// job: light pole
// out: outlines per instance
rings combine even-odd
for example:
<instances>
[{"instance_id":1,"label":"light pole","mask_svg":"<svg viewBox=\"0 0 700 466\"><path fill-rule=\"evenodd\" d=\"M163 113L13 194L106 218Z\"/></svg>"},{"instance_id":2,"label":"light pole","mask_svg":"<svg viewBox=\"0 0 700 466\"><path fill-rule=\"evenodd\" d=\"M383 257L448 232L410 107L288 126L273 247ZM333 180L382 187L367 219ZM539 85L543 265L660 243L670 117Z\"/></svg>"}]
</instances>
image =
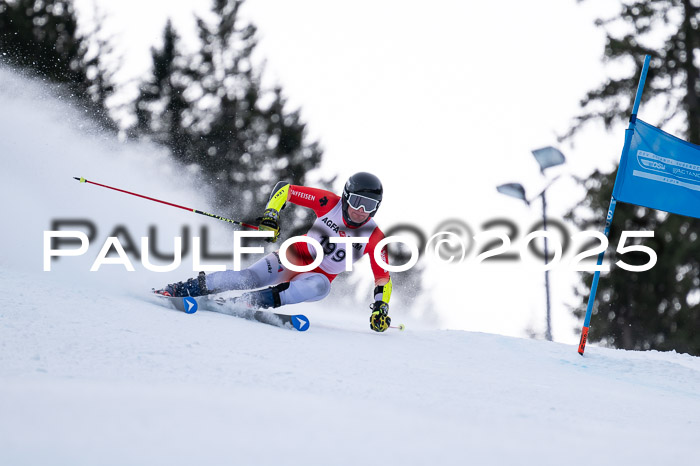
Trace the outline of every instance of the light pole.
<instances>
[{"instance_id":1,"label":"light pole","mask_svg":"<svg viewBox=\"0 0 700 466\"><path fill-rule=\"evenodd\" d=\"M545 195L546 191L558 178L558 176L549 182L542 192L530 200L527 199L524 187L519 183L510 183L498 186L497 189L500 193L520 199L529 206L532 200L538 197L542 197L543 226L543 230L547 231L546 199ZM540 166L540 171L544 177L544 169L554 166L563 164L566 161L564 155L557 149L551 146L540 149L533 150L532 153ZM546 309L546 339L552 342L551 321L551 306L550 297L549 274L547 268L545 271ZM548 263L548 248L547 237L544 235L544 255L545 267Z\"/></svg>"}]
</instances>

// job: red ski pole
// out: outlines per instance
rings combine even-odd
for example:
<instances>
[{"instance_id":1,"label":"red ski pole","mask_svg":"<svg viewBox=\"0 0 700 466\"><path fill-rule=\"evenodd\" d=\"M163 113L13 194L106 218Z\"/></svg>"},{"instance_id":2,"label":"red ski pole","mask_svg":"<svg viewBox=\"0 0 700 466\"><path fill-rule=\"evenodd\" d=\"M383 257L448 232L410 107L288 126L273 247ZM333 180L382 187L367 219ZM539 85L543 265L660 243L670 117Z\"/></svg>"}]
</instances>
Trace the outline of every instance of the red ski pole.
<instances>
[{"instance_id":1,"label":"red ski pole","mask_svg":"<svg viewBox=\"0 0 700 466\"><path fill-rule=\"evenodd\" d=\"M72 177L82 183L87 183L99 186L135 196L185 210L210 217L233 224L240 225L247 228L258 230L258 226L251 225L243 222L237 221L213 214L179 205L128 191L102 184L87 180L84 178Z\"/></svg>"}]
</instances>

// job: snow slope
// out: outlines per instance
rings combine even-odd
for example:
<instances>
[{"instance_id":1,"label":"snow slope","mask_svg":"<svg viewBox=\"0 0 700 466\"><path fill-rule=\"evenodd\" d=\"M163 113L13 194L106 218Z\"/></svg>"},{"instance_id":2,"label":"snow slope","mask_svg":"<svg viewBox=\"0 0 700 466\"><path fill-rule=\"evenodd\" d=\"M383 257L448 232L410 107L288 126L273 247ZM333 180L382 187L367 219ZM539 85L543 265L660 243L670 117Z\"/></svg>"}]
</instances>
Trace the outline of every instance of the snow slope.
<instances>
[{"instance_id":1,"label":"snow slope","mask_svg":"<svg viewBox=\"0 0 700 466\"><path fill-rule=\"evenodd\" d=\"M572 346L461 331L423 330L374 334L367 328L366 315L332 312L319 305L298 305L311 319L312 327L305 334L209 312L188 315L151 304L140 297L101 292L90 286L71 286L48 279L32 289L24 286L37 278L3 269L0 274L4 289L19 290L5 296L0 318L0 464L201 464L564 464L696 464L700 446L700 360L687 355L617 351L590 347L583 359Z\"/></svg>"},{"instance_id":2,"label":"snow slope","mask_svg":"<svg viewBox=\"0 0 700 466\"><path fill-rule=\"evenodd\" d=\"M0 69L0 187L4 214L0 237L0 282L5 293L0 311L0 465L242 464L284 465L567 464L695 465L700 451L700 359L673 353L616 351L590 345L582 358L573 346L485 334L431 328L398 313L394 318L407 324L407 331L376 334L369 330L364 301L351 311L327 302L295 306L292 311L306 313L312 328L303 334L211 312L188 315L149 303L144 293L151 287L192 275L187 262L175 273L150 273L137 264L136 272L125 272L121 266L106 266L96 274L87 271L108 231L121 223L137 235L154 222L165 239L183 222L197 229L198 216L76 183L71 176L84 176L139 192L139 186L174 202L206 210L206 198L186 179L167 176L173 169L166 156L149 146L114 144L81 120L80 114L48 95L40 86ZM83 258L60 258L49 272L42 272L42 234L53 218L88 217L98 226L100 239ZM231 232L211 225L217 250L226 250Z\"/></svg>"}]
</instances>

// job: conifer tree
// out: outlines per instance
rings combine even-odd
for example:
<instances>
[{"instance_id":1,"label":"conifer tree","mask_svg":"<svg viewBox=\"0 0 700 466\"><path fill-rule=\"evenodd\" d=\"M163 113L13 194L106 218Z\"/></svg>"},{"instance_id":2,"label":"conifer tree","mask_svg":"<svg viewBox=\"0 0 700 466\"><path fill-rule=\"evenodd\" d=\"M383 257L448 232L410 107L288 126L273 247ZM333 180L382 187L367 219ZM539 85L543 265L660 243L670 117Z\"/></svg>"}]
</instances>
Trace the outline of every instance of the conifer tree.
<instances>
[{"instance_id":1,"label":"conifer tree","mask_svg":"<svg viewBox=\"0 0 700 466\"><path fill-rule=\"evenodd\" d=\"M141 85L139 95L134 104L137 123L130 131L132 137L146 137L169 148L179 163L197 167L201 181L215 192L214 208L253 224L275 183L282 180L295 184L304 184L308 172L320 164L322 153L318 143L308 141L307 130L298 110L289 112L281 86L269 89L262 86L263 65L255 56L257 41L255 25L244 23L239 15L243 0L213 0L211 19L195 18L199 41L195 53L189 54L180 51L178 34L170 22L165 27L162 46L152 50L153 72ZM286 232L299 231L310 224L311 218L309 211L291 206L282 214Z\"/></svg>"},{"instance_id":2,"label":"conifer tree","mask_svg":"<svg viewBox=\"0 0 700 466\"><path fill-rule=\"evenodd\" d=\"M664 1L642 0L620 0L621 10L616 17L596 20L596 25L604 29L606 34L605 61L633 65L634 72L620 78L611 78L596 89L589 91L581 103L584 113L577 117L570 134L574 133L590 120L602 120L608 129L614 124L629 118L645 55L652 57L641 102L658 101L664 104L665 114L657 124L662 126L677 117L684 121L685 127L682 136L696 144L700 144L700 71L694 56L700 47L699 21L700 5L696 0L670 0Z\"/></svg>"},{"instance_id":3,"label":"conifer tree","mask_svg":"<svg viewBox=\"0 0 700 466\"><path fill-rule=\"evenodd\" d=\"M106 100L114 91L111 75L103 63L103 55L110 48L106 40L94 38L95 52L88 54L88 44L91 38L81 36L78 32L78 21L72 0L0 0L0 62L15 68L29 72L49 82L63 85L72 101L85 108L90 116L104 127L115 130L117 126L108 114Z\"/></svg>"},{"instance_id":4,"label":"conifer tree","mask_svg":"<svg viewBox=\"0 0 700 466\"><path fill-rule=\"evenodd\" d=\"M137 121L136 126L131 130L134 136L147 137L169 149L176 158L181 159L188 148L191 144L188 129L184 123L185 113L191 106L191 102L187 101L184 95L188 84L186 58L179 52L179 37L169 19L163 31L163 43L162 48L152 48L152 74L149 79L142 83L139 93L134 105Z\"/></svg>"},{"instance_id":5,"label":"conifer tree","mask_svg":"<svg viewBox=\"0 0 700 466\"><path fill-rule=\"evenodd\" d=\"M201 45L192 61L193 93L200 96L192 118L193 143L183 155L185 161L198 163L208 183L216 188L219 205L223 208L234 206L238 215L251 218L259 215L260 206L266 203L270 190L279 179L295 184L303 184L308 171L318 166L322 153L318 143L307 141L306 128L297 111L288 111L281 89L265 90L262 84L262 66L255 59L257 41L255 25L243 23L240 17L241 0L214 0L212 9L215 20L211 24L198 17L197 23ZM306 211L297 211L293 217L295 226L310 219Z\"/></svg>"}]
</instances>

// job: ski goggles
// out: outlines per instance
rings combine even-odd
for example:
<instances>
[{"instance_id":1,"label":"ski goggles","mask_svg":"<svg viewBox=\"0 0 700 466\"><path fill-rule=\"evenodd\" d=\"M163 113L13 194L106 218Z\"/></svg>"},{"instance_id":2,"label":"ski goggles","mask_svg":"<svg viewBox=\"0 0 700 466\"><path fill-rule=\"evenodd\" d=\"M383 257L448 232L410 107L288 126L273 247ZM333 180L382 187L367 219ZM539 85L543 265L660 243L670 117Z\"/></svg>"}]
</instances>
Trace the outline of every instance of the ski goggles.
<instances>
[{"instance_id":1,"label":"ski goggles","mask_svg":"<svg viewBox=\"0 0 700 466\"><path fill-rule=\"evenodd\" d=\"M363 209L367 213L373 212L377 209L379 205L379 201L374 199L356 194L348 194L348 201L349 206L356 210Z\"/></svg>"}]
</instances>

